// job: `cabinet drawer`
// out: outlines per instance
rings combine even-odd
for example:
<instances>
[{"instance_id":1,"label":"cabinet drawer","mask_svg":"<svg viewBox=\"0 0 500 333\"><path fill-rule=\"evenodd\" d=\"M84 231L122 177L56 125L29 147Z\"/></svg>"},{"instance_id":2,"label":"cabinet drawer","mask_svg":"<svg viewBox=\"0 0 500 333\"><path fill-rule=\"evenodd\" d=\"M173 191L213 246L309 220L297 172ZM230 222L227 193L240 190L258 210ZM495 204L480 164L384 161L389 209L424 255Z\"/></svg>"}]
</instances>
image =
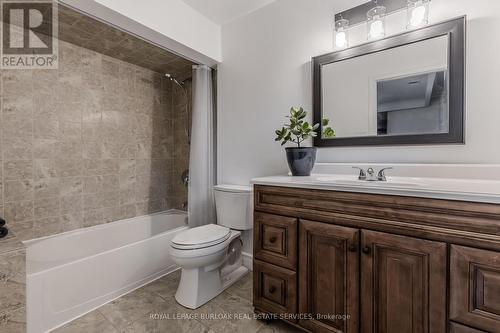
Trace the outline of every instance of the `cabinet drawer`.
<instances>
[{"instance_id":1,"label":"cabinet drawer","mask_svg":"<svg viewBox=\"0 0 500 333\"><path fill-rule=\"evenodd\" d=\"M450 325L450 333L486 333L482 331L481 331L465 326L455 323L452 322Z\"/></svg>"},{"instance_id":2,"label":"cabinet drawer","mask_svg":"<svg viewBox=\"0 0 500 333\"><path fill-rule=\"evenodd\" d=\"M450 319L476 328L490 332L500 332L500 252L495 252L453 245L451 248L451 253L450 274L451 278L450 295Z\"/></svg>"},{"instance_id":3,"label":"cabinet drawer","mask_svg":"<svg viewBox=\"0 0 500 333\"><path fill-rule=\"evenodd\" d=\"M256 212L254 215L254 254L255 258L284 267L295 270L297 259L297 219L275 215Z\"/></svg>"},{"instance_id":4,"label":"cabinet drawer","mask_svg":"<svg viewBox=\"0 0 500 333\"><path fill-rule=\"evenodd\" d=\"M261 310L272 313L295 313L297 305L296 292L297 287L296 274L295 272L270 264L256 260L254 260L254 306Z\"/></svg>"}]
</instances>

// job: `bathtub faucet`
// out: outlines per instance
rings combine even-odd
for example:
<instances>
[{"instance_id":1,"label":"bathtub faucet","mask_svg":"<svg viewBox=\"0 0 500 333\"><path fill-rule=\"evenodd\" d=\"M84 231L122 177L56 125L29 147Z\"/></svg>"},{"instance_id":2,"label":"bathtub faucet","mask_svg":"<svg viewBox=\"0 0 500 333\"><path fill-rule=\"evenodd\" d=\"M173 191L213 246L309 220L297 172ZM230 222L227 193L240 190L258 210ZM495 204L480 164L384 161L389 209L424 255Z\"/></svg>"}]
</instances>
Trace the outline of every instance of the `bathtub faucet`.
<instances>
[{"instance_id":1,"label":"bathtub faucet","mask_svg":"<svg viewBox=\"0 0 500 333\"><path fill-rule=\"evenodd\" d=\"M0 239L6 237L8 234L8 228L5 226L6 222L3 218L0 217Z\"/></svg>"}]
</instances>

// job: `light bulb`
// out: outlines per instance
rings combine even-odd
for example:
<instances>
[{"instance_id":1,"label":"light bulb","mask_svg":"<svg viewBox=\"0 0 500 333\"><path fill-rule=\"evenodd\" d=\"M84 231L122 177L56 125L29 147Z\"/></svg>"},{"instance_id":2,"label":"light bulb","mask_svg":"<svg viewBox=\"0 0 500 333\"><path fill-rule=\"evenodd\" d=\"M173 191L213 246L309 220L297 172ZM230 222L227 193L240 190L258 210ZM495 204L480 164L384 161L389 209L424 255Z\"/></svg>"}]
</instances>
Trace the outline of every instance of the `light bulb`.
<instances>
[{"instance_id":1,"label":"light bulb","mask_svg":"<svg viewBox=\"0 0 500 333\"><path fill-rule=\"evenodd\" d=\"M377 6L370 9L367 13L367 31L368 39L370 40L383 38L385 35L385 19L387 11L386 7L382 6ZM377 1L374 2L377 3Z\"/></svg>"},{"instance_id":2,"label":"light bulb","mask_svg":"<svg viewBox=\"0 0 500 333\"><path fill-rule=\"evenodd\" d=\"M370 37L375 39L383 37L385 32L384 29L384 25L382 21L380 20L376 20L372 22L370 26Z\"/></svg>"},{"instance_id":3,"label":"light bulb","mask_svg":"<svg viewBox=\"0 0 500 333\"><path fill-rule=\"evenodd\" d=\"M420 27L428 24L429 20L430 0L408 0L407 7L407 29L412 29Z\"/></svg>"},{"instance_id":4,"label":"light bulb","mask_svg":"<svg viewBox=\"0 0 500 333\"><path fill-rule=\"evenodd\" d=\"M341 48L343 48L347 46L347 38L346 33L342 31L343 32L337 32L336 34L335 43L336 47Z\"/></svg>"},{"instance_id":5,"label":"light bulb","mask_svg":"<svg viewBox=\"0 0 500 333\"><path fill-rule=\"evenodd\" d=\"M335 31L334 46L339 49L348 47L348 43L349 37L348 32L349 24L349 20L345 19L344 19L340 15L340 19L336 20L335 23Z\"/></svg>"},{"instance_id":6,"label":"light bulb","mask_svg":"<svg viewBox=\"0 0 500 333\"><path fill-rule=\"evenodd\" d=\"M410 22L410 25L414 27L420 26L424 21L425 20L426 10L425 6L421 5L422 6L415 7L412 11Z\"/></svg>"}]
</instances>

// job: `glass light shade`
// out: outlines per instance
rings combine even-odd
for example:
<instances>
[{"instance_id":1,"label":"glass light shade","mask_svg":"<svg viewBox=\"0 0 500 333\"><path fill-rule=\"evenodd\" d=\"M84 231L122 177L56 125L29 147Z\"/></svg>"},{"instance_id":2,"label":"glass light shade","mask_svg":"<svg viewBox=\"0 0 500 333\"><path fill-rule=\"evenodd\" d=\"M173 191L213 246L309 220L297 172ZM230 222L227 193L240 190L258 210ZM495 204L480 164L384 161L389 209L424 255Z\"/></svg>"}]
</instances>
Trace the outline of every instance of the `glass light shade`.
<instances>
[{"instance_id":1,"label":"glass light shade","mask_svg":"<svg viewBox=\"0 0 500 333\"><path fill-rule=\"evenodd\" d=\"M349 20L345 19L340 19L335 22L335 29L334 46L337 48L344 48L348 47L349 43L348 26L349 28Z\"/></svg>"},{"instance_id":2,"label":"glass light shade","mask_svg":"<svg viewBox=\"0 0 500 333\"><path fill-rule=\"evenodd\" d=\"M428 21L429 13L429 8L430 0L407 0L407 29L412 29L420 27L428 24L429 20Z\"/></svg>"},{"instance_id":3,"label":"glass light shade","mask_svg":"<svg viewBox=\"0 0 500 333\"><path fill-rule=\"evenodd\" d=\"M382 6L377 6L367 11L367 18L368 40L379 39L385 37L385 25L386 11L386 7Z\"/></svg>"}]
</instances>

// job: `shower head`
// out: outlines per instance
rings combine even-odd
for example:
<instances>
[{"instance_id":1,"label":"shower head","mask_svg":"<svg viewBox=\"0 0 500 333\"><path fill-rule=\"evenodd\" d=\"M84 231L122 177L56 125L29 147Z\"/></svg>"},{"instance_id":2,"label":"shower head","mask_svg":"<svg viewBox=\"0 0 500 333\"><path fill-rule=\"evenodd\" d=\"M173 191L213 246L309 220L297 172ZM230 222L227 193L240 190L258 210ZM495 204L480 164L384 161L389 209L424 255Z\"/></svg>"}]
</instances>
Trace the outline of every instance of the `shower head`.
<instances>
[{"instance_id":1,"label":"shower head","mask_svg":"<svg viewBox=\"0 0 500 333\"><path fill-rule=\"evenodd\" d=\"M165 73L165 77L178 85L178 86L183 87L184 84L184 80L183 82L179 82L173 75L169 73Z\"/></svg>"}]
</instances>

